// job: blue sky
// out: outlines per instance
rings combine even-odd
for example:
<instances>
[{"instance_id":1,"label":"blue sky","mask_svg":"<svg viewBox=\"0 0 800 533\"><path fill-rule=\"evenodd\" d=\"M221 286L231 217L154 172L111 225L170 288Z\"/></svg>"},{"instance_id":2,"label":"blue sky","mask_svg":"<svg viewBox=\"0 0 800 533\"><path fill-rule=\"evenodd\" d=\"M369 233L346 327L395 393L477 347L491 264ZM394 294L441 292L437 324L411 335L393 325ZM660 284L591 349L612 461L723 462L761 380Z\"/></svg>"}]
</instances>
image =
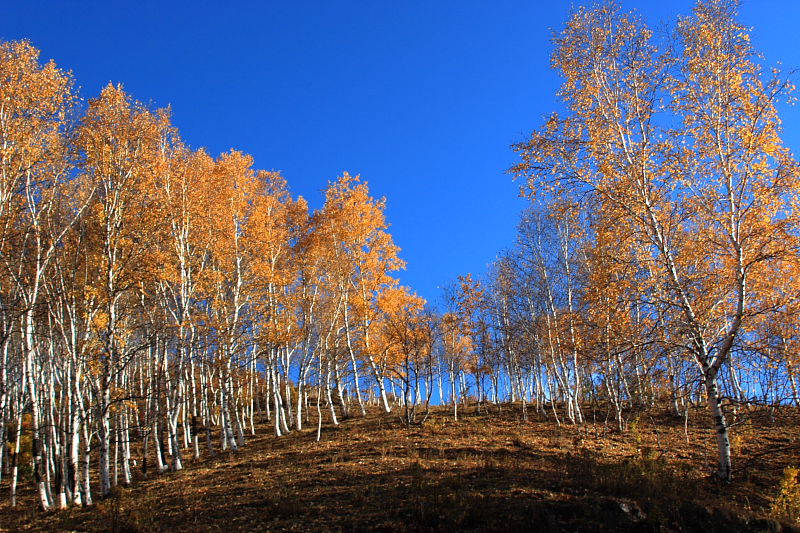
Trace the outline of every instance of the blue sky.
<instances>
[{"instance_id":1,"label":"blue sky","mask_svg":"<svg viewBox=\"0 0 800 533\"><path fill-rule=\"evenodd\" d=\"M509 145L523 139L557 104L558 77L549 67L550 35L566 21L572 3L559 1L366 1L223 2L0 2L0 40L29 39L46 58L73 72L83 97L93 97L108 81L120 82L138 99L159 106L172 105L174 123L191 147L207 147L213 156L235 147L254 156L257 168L281 170L294 193L306 196L312 207L320 207L326 183L346 171L366 178L374 195L387 197L390 229L408 266L399 278L430 301L437 301L440 287L466 271L481 274L499 251L512 243L519 211L526 205L505 170L516 161ZM740 21L754 27L753 40L770 66L781 60L785 70L800 69L800 49L794 36L800 24L800 1L750 0L742 4ZM625 8L636 8L653 24L691 12L692 1L650 2L620 1ZM785 141L794 151L800 142L800 110L784 107Z\"/></svg>"}]
</instances>

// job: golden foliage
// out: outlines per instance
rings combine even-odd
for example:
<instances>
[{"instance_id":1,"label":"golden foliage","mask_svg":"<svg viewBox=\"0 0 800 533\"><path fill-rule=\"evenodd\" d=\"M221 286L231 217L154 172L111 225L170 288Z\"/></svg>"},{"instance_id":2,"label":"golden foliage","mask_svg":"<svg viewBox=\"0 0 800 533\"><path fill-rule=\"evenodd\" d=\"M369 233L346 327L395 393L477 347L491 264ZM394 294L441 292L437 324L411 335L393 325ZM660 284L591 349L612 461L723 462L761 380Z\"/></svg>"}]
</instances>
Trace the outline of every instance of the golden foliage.
<instances>
[{"instance_id":1,"label":"golden foliage","mask_svg":"<svg viewBox=\"0 0 800 533\"><path fill-rule=\"evenodd\" d=\"M796 524L800 524L800 471L797 467L785 467L783 478L780 483L779 491L772 503L770 510L777 517L787 520Z\"/></svg>"}]
</instances>

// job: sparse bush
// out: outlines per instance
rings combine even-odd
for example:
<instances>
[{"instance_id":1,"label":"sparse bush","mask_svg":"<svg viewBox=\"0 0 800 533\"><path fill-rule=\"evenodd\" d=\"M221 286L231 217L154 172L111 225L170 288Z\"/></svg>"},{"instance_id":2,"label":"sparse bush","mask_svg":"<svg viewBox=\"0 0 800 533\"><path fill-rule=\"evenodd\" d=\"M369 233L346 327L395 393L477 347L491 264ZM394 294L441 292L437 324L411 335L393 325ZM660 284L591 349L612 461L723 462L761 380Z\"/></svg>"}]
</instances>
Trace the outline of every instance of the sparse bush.
<instances>
[{"instance_id":1,"label":"sparse bush","mask_svg":"<svg viewBox=\"0 0 800 533\"><path fill-rule=\"evenodd\" d=\"M748 421L745 421L737 427L736 431L731 432L731 444L732 452L738 455L744 454L747 447L752 441L754 433L754 428L752 422Z\"/></svg>"},{"instance_id":2,"label":"sparse bush","mask_svg":"<svg viewBox=\"0 0 800 533\"><path fill-rule=\"evenodd\" d=\"M784 475L780 483L780 489L771 506L771 511L775 517L792 522L796 524L800 524L800 479L798 479L800 471L797 467L787 467L784 471Z\"/></svg>"}]
</instances>

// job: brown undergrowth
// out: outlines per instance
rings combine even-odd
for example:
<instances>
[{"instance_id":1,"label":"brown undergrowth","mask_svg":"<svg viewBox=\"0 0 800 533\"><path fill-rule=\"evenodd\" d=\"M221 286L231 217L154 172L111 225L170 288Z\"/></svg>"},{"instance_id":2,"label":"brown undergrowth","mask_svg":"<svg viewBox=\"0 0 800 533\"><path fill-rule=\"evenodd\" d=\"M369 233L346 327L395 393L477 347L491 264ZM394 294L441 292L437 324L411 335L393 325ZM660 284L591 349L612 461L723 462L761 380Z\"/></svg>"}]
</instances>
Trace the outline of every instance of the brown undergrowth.
<instances>
[{"instance_id":1,"label":"brown undergrowth","mask_svg":"<svg viewBox=\"0 0 800 533\"><path fill-rule=\"evenodd\" d=\"M0 503L0 531L158 532L319 531L741 531L795 531L769 514L785 469L800 459L800 414L797 409L752 412L742 415L733 431L736 472L734 483L721 487L711 476L715 463L713 434L702 411L693 412L688 424L658 410L632 415L627 432L619 433L601 421L579 426L562 425L535 413L523 422L519 406L505 406L478 413L468 411L456 422L449 411L437 408L424 426L405 428L395 415L372 413L366 418L347 419L337 428L326 428L318 444L311 429L275 439L264 425L243 450L193 462L183 471L144 478L90 508L44 514L36 509L33 492L26 487L17 510ZM605 418L588 409L591 421ZM0 497L7 496L6 480L0 487Z\"/></svg>"}]
</instances>

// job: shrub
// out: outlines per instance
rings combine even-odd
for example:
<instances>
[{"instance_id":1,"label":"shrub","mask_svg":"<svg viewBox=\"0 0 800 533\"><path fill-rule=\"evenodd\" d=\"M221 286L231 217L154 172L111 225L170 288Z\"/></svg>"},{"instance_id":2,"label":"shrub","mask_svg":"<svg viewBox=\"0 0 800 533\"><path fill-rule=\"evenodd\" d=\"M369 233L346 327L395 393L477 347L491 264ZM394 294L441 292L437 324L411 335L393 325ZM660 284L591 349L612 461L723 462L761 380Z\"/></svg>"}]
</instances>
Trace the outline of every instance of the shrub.
<instances>
[{"instance_id":1,"label":"shrub","mask_svg":"<svg viewBox=\"0 0 800 533\"><path fill-rule=\"evenodd\" d=\"M780 488L771 506L771 512L778 518L792 522L796 524L800 524L800 482L798 479L799 469L795 467L787 467L784 471L784 475L780 483Z\"/></svg>"}]
</instances>

